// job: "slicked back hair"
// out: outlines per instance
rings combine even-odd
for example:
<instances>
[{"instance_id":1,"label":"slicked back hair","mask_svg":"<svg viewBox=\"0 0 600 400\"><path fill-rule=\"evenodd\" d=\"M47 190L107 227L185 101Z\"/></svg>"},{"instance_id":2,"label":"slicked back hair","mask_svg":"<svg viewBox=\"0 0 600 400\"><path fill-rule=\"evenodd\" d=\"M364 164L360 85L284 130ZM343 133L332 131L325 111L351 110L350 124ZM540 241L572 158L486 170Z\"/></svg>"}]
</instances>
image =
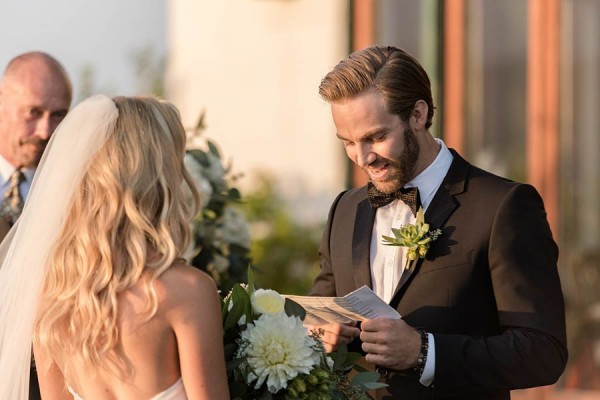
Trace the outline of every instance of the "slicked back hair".
<instances>
[{"instance_id":1,"label":"slicked back hair","mask_svg":"<svg viewBox=\"0 0 600 400\"><path fill-rule=\"evenodd\" d=\"M373 46L355 52L335 66L323 79L319 87L319 93L322 98L329 103L352 98L371 90L375 90L381 93L385 100L388 112L398 115L405 123L410 116L415 104L419 100L425 101L428 106L426 129L431 126L434 110L429 77L418 61L403 50L390 46Z\"/></svg>"}]
</instances>

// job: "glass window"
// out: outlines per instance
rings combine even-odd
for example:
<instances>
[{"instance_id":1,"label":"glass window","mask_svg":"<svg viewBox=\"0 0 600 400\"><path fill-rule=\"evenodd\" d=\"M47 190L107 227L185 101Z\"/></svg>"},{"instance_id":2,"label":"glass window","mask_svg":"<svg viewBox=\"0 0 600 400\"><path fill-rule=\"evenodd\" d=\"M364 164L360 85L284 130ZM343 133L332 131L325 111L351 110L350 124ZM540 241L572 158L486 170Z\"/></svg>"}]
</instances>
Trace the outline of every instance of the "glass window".
<instances>
[{"instance_id":1,"label":"glass window","mask_svg":"<svg viewBox=\"0 0 600 400\"><path fill-rule=\"evenodd\" d=\"M440 73L439 52L439 26L440 0L423 0L419 1L409 0L379 0L374 3L375 7L374 11L376 23L374 27L375 43L382 45L392 45L404 50L416 58L421 63L428 74L431 82L434 105L438 108L441 104L439 96ZM441 125L441 113L436 112L430 132L435 136L439 136Z\"/></svg>"},{"instance_id":2,"label":"glass window","mask_svg":"<svg viewBox=\"0 0 600 400\"><path fill-rule=\"evenodd\" d=\"M564 0L561 9L561 107L560 212L561 275L567 303L567 317L569 333L569 367L563 376L564 386L600 390L600 171L598 159L600 155L600 45L600 2L593 0Z\"/></svg>"},{"instance_id":3,"label":"glass window","mask_svg":"<svg viewBox=\"0 0 600 400\"><path fill-rule=\"evenodd\" d=\"M493 0L471 0L467 2L466 17L466 45L465 80L466 89L465 109L466 107L464 150L466 157L478 166L503 176L524 182L526 176L525 152L526 132L526 68L527 46L527 2L516 0L497 1Z\"/></svg>"}]
</instances>

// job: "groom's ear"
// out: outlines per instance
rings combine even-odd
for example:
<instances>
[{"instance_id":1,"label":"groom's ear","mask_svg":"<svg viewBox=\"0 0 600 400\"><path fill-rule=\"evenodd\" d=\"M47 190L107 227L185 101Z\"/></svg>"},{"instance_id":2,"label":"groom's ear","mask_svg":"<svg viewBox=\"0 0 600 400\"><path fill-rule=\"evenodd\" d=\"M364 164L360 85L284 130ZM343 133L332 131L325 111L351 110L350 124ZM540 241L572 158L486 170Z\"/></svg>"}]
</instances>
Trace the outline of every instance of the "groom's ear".
<instances>
[{"instance_id":1,"label":"groom's ear","mask_svg":"<svg viewBox=\"0 0 600 400\"><path fill-rule=\"evenodd\" d=\"M427 122L428 110L429 112L427 103L423 100L418 100L415 104L412 111L410 119L414 121L413 130L419 130L426 129L425 127Z\"/></svg>"}]
</instances>

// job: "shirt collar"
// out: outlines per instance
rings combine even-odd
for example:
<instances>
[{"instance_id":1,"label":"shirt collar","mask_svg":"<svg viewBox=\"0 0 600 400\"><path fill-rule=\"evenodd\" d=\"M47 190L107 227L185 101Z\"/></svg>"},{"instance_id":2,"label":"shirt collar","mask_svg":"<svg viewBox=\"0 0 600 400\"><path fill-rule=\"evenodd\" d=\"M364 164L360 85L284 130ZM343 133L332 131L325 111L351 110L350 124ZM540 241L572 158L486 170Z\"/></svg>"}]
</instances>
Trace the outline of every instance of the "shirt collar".
<instances>
[{"instance_id":1,"label":"shirt collar","mask_svg":"<svg viewBox=\"0 0 600 400\"><path fill-rule=\"evenodd\" d=\"M33 179L36 169L32 168L23 168L21 169L25 177L27 182L31 183Z\"/></svg>"},{"instance_id":2,"label":"shirt collar","mask_svg":"<svg viewBox=\"0 0 600 400\"><path fill-rule=\"evenodd\" d=\"M3 182L7 182L10 177L14 171L15 167L7 161L4 157L0 155L0 177L2 181Z\"/></svg>"},{"instance_id":3,"label":"shirt collar","mask_svg":"<svg viewBox=\"0 0 600 400\"><path fill-rule=\"evenodd\" d=\"M420 199L424 209L426 210L436 192L446 175L449 169L453 159L452 154L441 139L435 138L436 142L441 146L440 150L432 163L414 179L405 185L405 187L417 187L419 190Z\"/></svg>"},{"instance_id":4,"label":"shirt collar","mask_svg":"<svg viewBox=\"0 0 600 400\"><path fill-rule=\"evenodd\" d=\"M10 178L13 173L16 169L11 163L7 161L4 157L0 155L0 179L2 184L6 183ZM25 176L27 182L31 182L33 178L35 172L35 168L22 168L22 171Z\"/></svg>"}]
</instances>

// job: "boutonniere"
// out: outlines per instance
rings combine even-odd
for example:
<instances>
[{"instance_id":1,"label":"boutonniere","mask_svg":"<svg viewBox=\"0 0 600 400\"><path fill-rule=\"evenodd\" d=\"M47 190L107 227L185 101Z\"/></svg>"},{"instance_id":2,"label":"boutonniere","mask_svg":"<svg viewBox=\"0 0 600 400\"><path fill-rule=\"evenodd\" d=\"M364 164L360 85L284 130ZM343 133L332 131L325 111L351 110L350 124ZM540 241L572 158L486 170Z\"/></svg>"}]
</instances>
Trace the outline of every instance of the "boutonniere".
<instances>
[{"instance_id":1,"label":"boutonniere","mask_svg":"<svg viewBox=\"0 0 600 400\"><path fill-rule=\"evenodd\" d=\"M406 259L405 269L409 269L414 262L419 258L425 258L426 255L432 242L436 240L442 233L441 229L429 230L430 226L424 220L424 213L421 206L417 213L416 223L405 225L397 229L391 228L394 237L382 235L384 245L397 246L402 246L408 248Z\"/></svg>"}]
</instances>

